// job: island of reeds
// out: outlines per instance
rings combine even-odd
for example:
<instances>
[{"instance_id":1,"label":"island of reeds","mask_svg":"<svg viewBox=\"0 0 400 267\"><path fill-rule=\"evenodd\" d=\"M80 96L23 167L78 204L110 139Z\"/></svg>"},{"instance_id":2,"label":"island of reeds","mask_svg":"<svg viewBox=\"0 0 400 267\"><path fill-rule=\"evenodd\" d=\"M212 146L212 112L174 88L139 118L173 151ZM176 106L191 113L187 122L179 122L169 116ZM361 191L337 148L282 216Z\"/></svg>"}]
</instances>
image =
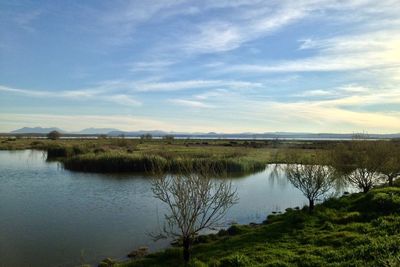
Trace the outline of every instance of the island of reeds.
<instances>
[{"instance_id":1,"label":"island of reeds","mask_svg":"<svg viewBox=\"0 0 400 267\"><path fill-rule=\"evenodd\" d=\"M82 139L56 139L4 138L0 141L0 149L14 150L19 149L33 149L42 150L47 153L48 160L61 162L66 169L75 171L108 173L117 172L150 172L161 169L170 172L175 172L182 166L191 166L194 171L201 165L208 164L210 168L219 170L226 173L252 173L264 170L266 164L271 163L287 162L293 153L302 157L311 157L315 151L325 151L332 147L332 142L322 141L295 141L273 140L213 140L173 139L136 139L114 138Z\"/></svg>"},{"instance_id":2,"label":"island of reeds","mask_svg":"<svg viewBox=\"0 0 400 267\"><path fill-rule=\"evenodd\" d=\"M385 140L367 141L363 140L343 141L338 140L326 141L276 140L223 140L179 139L136 139L114 138L82 139L55 139L15 138L0 138L0 150L33 149L46 151L48 160L58 160L69 170L89 172L151 172L154 168L172 171L177 170L181 164L193 166L194 171L198 165L208 164L212 167L216 167L227 172L256 172L264 169L266 164L273 163L281 163L300 162L306 159L313 159L316 153L329 155L337 146L353 143L375 143L378 147L384 145L389 146L391 151L400 148L400 140Z\"/></svg>"}]
</instances>

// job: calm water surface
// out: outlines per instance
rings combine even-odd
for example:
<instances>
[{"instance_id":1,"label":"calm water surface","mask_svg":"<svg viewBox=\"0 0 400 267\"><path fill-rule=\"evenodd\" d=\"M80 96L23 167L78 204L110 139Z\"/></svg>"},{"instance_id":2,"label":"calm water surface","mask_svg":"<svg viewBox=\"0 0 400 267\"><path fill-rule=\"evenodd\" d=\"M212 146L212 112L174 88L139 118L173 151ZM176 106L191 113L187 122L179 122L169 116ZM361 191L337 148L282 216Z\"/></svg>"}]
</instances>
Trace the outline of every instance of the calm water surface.
<instances>
[{"instance_id":1,"label":"calm water surface","mask_svg":"<svg viewBox=\"0 0 400 267\"><path fill-rule=\"evenodd\" d=\"M0 266L73 266L83 263L95 263L106 257L121 258L135 248L145 245L154 251L168 246L168 240L153 242L149 235L162 227L163 207L159 201L153 198L151 190L151 177L131 175L88 174L68 171L61 168L58 163L48 163L45 156L42 152L26 150L27 151L0 151ZM285 178L281 172L274 179L270 174L273 167L268 167L263 172L241 178L232 178L240 199L238 204L231 208L225 219L226 223L233 222L243 223L262 222L271 211L281 211L288 207L302 206L307 202L300 192L287 183Z\"/></svg>"}]
</instances>

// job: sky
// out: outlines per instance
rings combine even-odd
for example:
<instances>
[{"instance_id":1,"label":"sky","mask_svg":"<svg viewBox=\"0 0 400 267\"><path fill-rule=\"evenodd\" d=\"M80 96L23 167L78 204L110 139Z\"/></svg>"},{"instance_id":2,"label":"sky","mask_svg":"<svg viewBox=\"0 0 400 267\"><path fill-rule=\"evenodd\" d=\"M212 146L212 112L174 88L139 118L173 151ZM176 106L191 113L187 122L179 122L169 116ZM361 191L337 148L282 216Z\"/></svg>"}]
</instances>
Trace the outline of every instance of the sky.
<instances>
[{"instance_id":1,"label":"sky","mask_svg":"<svg viewBox=\"0 0 400 267\"><path fill-rule=\"evenodd\" d=\"M81 1L44 1L0 0L0 132L6 132L26 126L58 127L71 132L89 127L112 128L123 130L159 130L185 132L223 132L227 133L284 131L288 132L343 133L365 132L370 133L400 133L400 0L354 0L350 1L318 0L277 1L269 0L213 0Z\"/></svg>"}]
</instances>

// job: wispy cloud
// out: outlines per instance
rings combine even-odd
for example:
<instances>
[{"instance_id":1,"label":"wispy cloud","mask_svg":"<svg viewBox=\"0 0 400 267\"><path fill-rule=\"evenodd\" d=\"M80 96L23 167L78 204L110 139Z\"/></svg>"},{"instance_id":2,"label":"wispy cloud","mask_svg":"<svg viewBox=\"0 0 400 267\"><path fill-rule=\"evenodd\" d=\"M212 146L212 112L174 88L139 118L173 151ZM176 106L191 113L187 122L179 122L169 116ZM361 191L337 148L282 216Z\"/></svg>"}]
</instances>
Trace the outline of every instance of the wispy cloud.
<instances>
[{"instance_id":1,"label":"wispy cloud","mask_svg":"<svg viewBox=\"0 0 400 267\"><path fill-rule=\"evenodd\" d=\"M166 92L187 90L198 89L219 88L223 88L237 90L243 89L260 88L264 85L258 82L254 82L237 80L189 80L167 81L144 81L140 80L136 81L128 80L108 80L100 82L92 88L96 90L106 91L110 92L118 90L124 90L134 92Z\"/></svg>"},{"instance_id":2,"label":"wispy cloud","mask_svg":"<svg viewBox=\"0 0 400 267\"><path fill-rule=\"evenodd\" d=\"M293 94L295 95L293 96L306 98L311 97L316 97L316 98L320 97L341 98L358 95L367 95L374 94L374 90L371 88L366 87L355 84L346 84L348 85L343 85L336 88L325 89L307 90L300 93Z\"/></svg>"},{"instance_id":3,"label":"wispy cloud","mask_svg":"<svg viewBox=\"0 0 400 267\"><path fill-rule=\"evenodd\" d=\"M335 94L330 90L324 90L318 89L316 90L311 90L305 91L301 93L297 94L295 94L295 96L308 97L320 97L331 96Z\"/></svg>"},{"instance_id":4,"label":"wispy cloud","mask_svg":"<svg viewBox=\"0 0 400 267\"><path fill-rule=\"evenodd\" d=\"M117 94L119 95L113 95L109 97L110 101L112 101L116 103L121 105L132 106L141 106L142 104L141 102L137 100L130 96L122 94Z\"/></svg>"},{"instance_id":5,"label":"wispy cloud","mask_svg":"<svg viewBox=\"0 0 400 267\"><path fill-rule=\"evenodd\" d=\"M24 96L44 98L62 98L76 100L90 100L97 99L103 101L109 102L110 101L121 105L134 106L140 106L142 103L131 96L124 94L116 94L108 95L102 90L91 89L83 90L75 90L56 92L58 91L48 91L30 90L14 88L3 86L0 85L0 92L4 92L9 93L16 94Z\"/></svg>"},{"instance_id":6,"label":"wispy cloud","mask_svg":"<svg viewBox=\"0 0 400 267\"><path fill-rule=\"evenodd\" d=\"M230 93L228 90L224 89L216 89L214 90L205 92L205 93L194 95L194 98L201 100L205 100L211 98L215 98L229 95Z\"/></svg>"},{"instance_id":7,"label":"wispy cloud","mask_svg":"<svg viewBox=\"0 0 400 267\"><path fill-rule=\"evenodd\" d=\"M280 11L271 13L271 9L267 8L262 8L263 12L257 12L256 15L253 9L246 12L237 20L232 21L224 20L209 21L197 26L194 33L190 33L179 42L181 42L180 46L188 53L192 53L196 54L201 53L210 53L230 51L239 47L246 42L259 38L273 32L290 23L299 19L305 15L301 9L293 9L283 8ZM250 17L250 14L255 16Z\"/></svg>"},{"instance_id":8,"label":"wispy cloud","mask_svg":"<svg viewBox=\"0 0 400 267\"><path fill-rule=\"evenodd\" d=\"M138 62L130 64L131 65L130 70L131 72L146 71L159 71L176 63L176 61L168 60L158 60L154 61Z\"/></svg>"},{"instance_id":9,"label":"wispy cloud","mask_svg":"<svg viewBox=\"0 0 400 267\"><path fill-rule=\"evenodd\" d=\"M193 108L212 108L215 106L207 104L203 102L194 100L178 99L171 99L168 101L174 104L188 107Z\"/></svg>"},{"instance_id":10,"label":"wispy cloud","mask_svg":"<svg viewBox=\"0 0 400 267\"><path fill-rule=\"evenodd\" d=\"M173 47L180 47L185 51L190 54L213 53L224 52L236 49L251 41L265 37L301 20L320 18L326 16L329 20L344 24L349 23L363 23L367 27L374 28L376 25L377 18L385 14L386 18L392 16L396 15L395 1L390 0L384 1L377 6L375 1L365 0L347 2L332 0L322 0L318 1L308 0L300 1L281 1L277 2L265 1L254 1L250 4L238 3L242 5L239 12L235 9L231 9L233 5L222 4L220 8L225 8L230 16L219 16L217 19L205 21L198 24L190 31L185 32L184 37L174 42ZM301 46L302 50L314 44L314 40L310 38L305 38ZM380 24L387 23L393 23L393 19L386 21L380 20ZM353 12L351 16L342 15L346 12ZM204 5L207 7L213 6L209 3Z\"/></svg>"},{"instance_id":11,"label":"wispy cloud","mask_svg":"<svg viewBox=\"0 0 400 267\"><path fill-rule=\"evenodd\" d=\"M231 89L241 89L258 88L262 87L262 84L257 82L252 82L232 80L185 80L183 81L160 82L146 83L136 83L134 86L137 91L146 92L175 91L191 89L225 87Z\"/></svg>"},{"instance_id":12,"label":"wispy cloud","mask_svg":"<svg viewBox=\"0 0 400 267\"><path fill-rule=\"evenodd\" d=\"M301 44L301 49L312 49L317 50L317 55L300 59L272 62L261 65L251 64L246 64L230 66L226 66L223 70L231 72L258 73L285 72L318 72L356 70L371 68L388 68L400 66L400 31L395 30L391 31L370 33L359 35L351 35L319 40L307 41L307 45Z\"/></svg>"}]
</instances>

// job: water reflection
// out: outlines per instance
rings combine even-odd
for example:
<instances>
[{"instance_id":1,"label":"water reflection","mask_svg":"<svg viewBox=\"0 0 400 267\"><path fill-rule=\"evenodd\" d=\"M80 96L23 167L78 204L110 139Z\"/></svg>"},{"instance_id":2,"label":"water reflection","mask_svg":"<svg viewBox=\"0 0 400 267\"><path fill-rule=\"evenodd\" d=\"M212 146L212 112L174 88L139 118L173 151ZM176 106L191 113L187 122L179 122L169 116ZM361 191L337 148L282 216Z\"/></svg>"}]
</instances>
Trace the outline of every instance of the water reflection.
<instances>
[{"instance_id":1,"label":"water reflection","mask_svg":"<svg viewBox=\"0 0 400 267\"><path fill-rule=\"evenodd\" d=\"M77 265L82 262L95 263L106 257L120 258L139 246L147 246L153 251L167 247L169 241L153 242L148 233L159 230L165 212L164 207L153 196L151 189L151 176L143 174L92 174L66 171L54 162L47 162L42 152L25 150L14 152L0 150L0 258L4 266L66 266ZM230 209L224 219L225 225L232 222L245 223L263 221L270 212L282 211L286 208L305 205L306 200L300 192L288 183L279 165L269 165L264 171L249 175L239 175L228 178L238 190L239 202Z\"/></svg>"}]
</instances>

